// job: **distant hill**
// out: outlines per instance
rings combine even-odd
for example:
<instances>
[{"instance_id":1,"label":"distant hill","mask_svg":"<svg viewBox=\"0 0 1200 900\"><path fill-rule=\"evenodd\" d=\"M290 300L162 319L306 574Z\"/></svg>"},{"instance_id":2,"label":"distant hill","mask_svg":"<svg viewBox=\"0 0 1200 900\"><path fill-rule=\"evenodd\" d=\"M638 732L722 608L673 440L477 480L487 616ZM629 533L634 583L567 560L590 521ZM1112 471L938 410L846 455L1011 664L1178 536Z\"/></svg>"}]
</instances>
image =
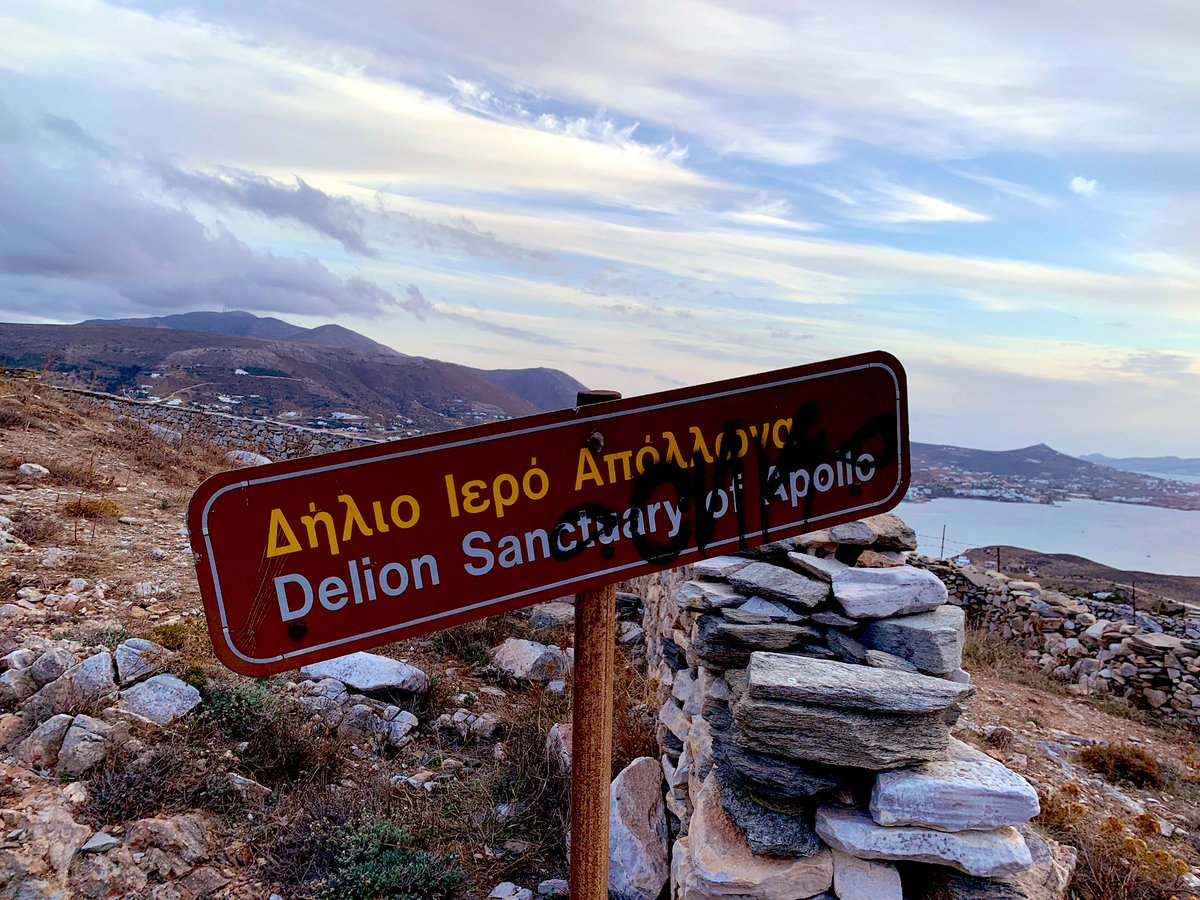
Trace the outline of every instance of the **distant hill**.
<instances>
[{"instance_id":1,"label":"distant hill","mask_svg":"<svg viewBox=\"0 0 1200 900\"><path fill-rule=\"evenodd\" d=\"M349 329L333 324L324 325L309 329L272 317L260 317L245 311L196 311L158 317L111 319L90 319L79 324L91 326L116 326L146 328L159 328L274 340L290 340L355 350L367 353L373 352L385 355L404 356L397 351Z\"/></svg>"},{"instance_id":2,"label":"distant hill","mask_svg":"<svg viewBox=\"0 0 1200 900\"><path fill-rule=\"evenodd\" d=\"M544 409L540 402L553 398L543 390L535 390L536 404L475 370L442 361L295 339L277 339L129 325L34 325L0 324L0 365L54 370L80 385L111 392L120 392L248 414L279 415L286 413L298 421L327 420L355 421L346 417L362 415L387 427L434 430L498 418L528 415ZM333 342L355 333L332 326L317 336ZM537 388L545 378L534 369L528 383ZM521 387L520 379L506 372L500 377ZM251 327L273 329L278 325L260 323Z\"/></svg>"},{"instance_id":3,"label":"distant hill","mask_svg":"<svg viewBox=\"0 0 1200 900\"><path fill-rule=\"evenodd\" d=\"M1200 458L1183 458L1176 456L1112 458L1101 454L1094 453L1081 456L1083 460L1127 471L1140 472L1148 472L1166 475L1177 475L1200 476Z\"/></svg>"},{"instance_id":4,"label":"distant hill","mask_svg":"<svg viewBox=\"0 0 1200 900\"><path fill-rule=\"evenodd\" d=\"M928 444L913 442L911 446L915 468L952 467L965 471L1006 476L1039 477L1054 479L1083 476L1096 471L1096 465L1057 451L1045 444L1038 444L1027 447L1002 451L989 451L946 445Z\"/></svg>"},{"instance_id":5,"label":"distant hill","mask_svg":"<svg viewBox=\"0 0 1200 900\"><path fill-rule=\"evenodd\" d=\"M423 359L404 354L354 331L335 324L306 328L272 317L262 317L243 311L196 311L159 317L86 320L81 326L107 326L180 330L219 335L279 341L293 341L380 355L395 359ZM488 370L460 367L464 370L526 402L536 410L553 410L574 406L577 392L586 387L564 372L547 368Z\"/></svg>"},{"instance_id":6,"label":"distant hill","mask_svg":"<svg viewBox=\"0 0 1200 900\"><path fill-rule=\"evenodd\" d=\"M551 410L575 406L578 392L586 390L586 386L564 372L548 368L533 368L512 370L470 370L486 380L528 401L540 409Z\"/></svg>"}]
</instances>

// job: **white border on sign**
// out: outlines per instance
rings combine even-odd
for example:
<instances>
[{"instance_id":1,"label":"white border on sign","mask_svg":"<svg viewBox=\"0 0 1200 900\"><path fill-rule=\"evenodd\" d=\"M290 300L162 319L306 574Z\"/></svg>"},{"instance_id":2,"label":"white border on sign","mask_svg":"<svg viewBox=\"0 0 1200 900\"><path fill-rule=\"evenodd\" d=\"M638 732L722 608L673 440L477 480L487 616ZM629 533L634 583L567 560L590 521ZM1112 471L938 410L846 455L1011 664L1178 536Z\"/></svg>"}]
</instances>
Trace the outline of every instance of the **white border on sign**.
<instances>
[{"instance_id":1,"label":"white border on sign","mask_svg":"<svg viewBox=\"0 0 1200 900\"><path fill-rule=\"evenodd\" d=\"M540 586L416 619L267 658L253 658L245 655L232 643L208 523L209 511L217 499L228 491L318 473L387 461L466 445L578 425L580 420L570 420L547 425L390 454L238 482L226 486L215 492L205 505L201 519L202 532L208 553L222 629L227 647L238 658L252 664L262 664L297 658L354 641L370 638L466 612L502 603L545 590L562 588L601 575L610 575L645 565L645 561L634 562ZM885 505L894 496L902 481L903 467L900 426L900 381L891 366L881 363L869 363L841 369L640 408L637 413L670 408L872 368L884 369L892 378L896 388L898 479L891 492L881 501L806 519L769 527L767 533L819 521L832 516L862 511ZM627 411L590 416L585 421L597 421L631 413ZM706 549L741 541L740 535L706 545ZM697 547L680 552L678 559L701 552Z\"/></svg>"}]
</instances>

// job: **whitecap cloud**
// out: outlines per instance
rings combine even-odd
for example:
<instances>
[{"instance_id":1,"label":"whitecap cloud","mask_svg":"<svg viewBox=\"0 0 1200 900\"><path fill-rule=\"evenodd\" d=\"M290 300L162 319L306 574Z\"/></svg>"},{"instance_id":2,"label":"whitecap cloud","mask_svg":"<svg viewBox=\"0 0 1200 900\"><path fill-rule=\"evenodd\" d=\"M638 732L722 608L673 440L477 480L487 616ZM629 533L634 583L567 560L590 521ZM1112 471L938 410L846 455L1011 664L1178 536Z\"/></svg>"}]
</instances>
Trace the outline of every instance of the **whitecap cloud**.
<instances>
[{"instance_id":1,"label":"whitecap cloud","mask_svg":"<svg viewBox=\"0 0 1200 900\"><path fill-rule=\"evenodd\" d=\"M1095 179L1090 179L1076 175L1071 178L1068 185L1069 189L1076 194L1085 197L1091 197L1095 194L1098 187L1098 181Z\"/></svg>"}]
</instances>

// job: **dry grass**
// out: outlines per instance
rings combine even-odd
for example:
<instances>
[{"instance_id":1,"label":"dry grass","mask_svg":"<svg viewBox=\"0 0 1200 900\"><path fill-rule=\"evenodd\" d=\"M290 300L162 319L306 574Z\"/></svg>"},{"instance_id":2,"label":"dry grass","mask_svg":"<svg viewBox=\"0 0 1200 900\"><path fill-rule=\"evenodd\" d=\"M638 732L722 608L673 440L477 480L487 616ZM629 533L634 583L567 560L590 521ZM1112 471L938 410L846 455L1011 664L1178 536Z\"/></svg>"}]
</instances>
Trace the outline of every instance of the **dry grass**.
<instances>
[{"instance_id":1,"label":"dry grass","mask_svg":"<svg viewBox=\"0 0 1200 900\"><path fill-rule=\"evenodd\" d=\"M13 513L11 517L13 524L10 532L20 540L33 545L53 542L64 534L64 522L60 517L54 514L24 508Z\"/></svg>"},{"instance_id":2,"label":"dry grass","mask_svg":"<svg viewBox=\"0 0 1200 900\"><path fill-rule=\"evenodd\" d=\"M1133 832L1144 830L1135 819L1127 822L1112 816L1103 818L1093 813L1079 799L1079 786L1068 784L1055 793L1040 793L1042 812L1034 823L1053 838L1075 846L1080 852L1071 895L1084 900L1107 900L1114 897L1123 900L1166 900L1187 897L1182 877L1188 870L1188 863Z\"/></svg>"},{"instance_id":3,"label":"dry grass","mask_svg":"<svg viewBox=\"0 0 1200 900\"><path fill-rule=\"evenodd\" d=\"M113 476L102 475L98 472L96 455L92 453L86 461L54 461L47 465L53 479L60 484L75 487L85 491L99 491L106 490L114 484Z\"/></svg>"},{"instance_id":4,"label":"dry grass","mask_svg":"<svg viewBox=\"0 0 1200 900\"><path fill-rule=\"evenodd\" d=\"M488 661L490 649L510 637L523 638L529 635L529 620L523 616L507 614L499 616L492 616L445 629L433 635L430 642L437 651L445 655L454 656L467 663L477 665Z\"/></svg>"},{"instance_id":5,"label":"dry grass","mask_svg":"<svg viewBox=\"0 0 1200 900\"><path fill-rule=\"evenodd\" d=\"M113 500L106 498L86 498L80 497L68 502L63 509L66 514L74 517L88 519L110 519L118 517L121 513L121 507Z\"/></svg>"},{"instance_id":6,"label":"dry grass","mask_svg":"<svg viewBox=\"0 0 1200 900\"><path fill-rule=\"evenodd\" d=\"M1009 682L1022 685L1032 689L1056 695L1067 695L1065 683L1042 673L1035 663L1024 657L1021 651L1014 643L1005 640L995 633L982 628L967 628L963 651L963 667L969 671L986 673Z\"/></svg>"},{"instance_id":7,"label":"dry grass","mask_svg":"<svg viewBox=\"0 0 1200 900\"><path fill-rule=\"evenodd\" d=\"M1166 774L1157 759L1142 748L1127 744L1106 744L1086 747L1079 752L1079 760L1085 767L1113 782L1122 782L1140 787L1162 787L1167 779Z\"/></svg>"},{"instance_id":8,"label":"dry grass","mask_svg":"<svg viewBox=\"0 0 1200 900\"><path fill-rule=\"evenodd\" d=\"M635 759L642 756L659 757L655 731L655 717L651 711L656 707L657 683L641 673L624 650L620 649L616 654L614 688L612 769L613 778Z\"/></svg>"},{"instance_id":9,"label":"dry grass","mask_svg":"<svg viewBox=\"0 0 1200 900\"><path fill-rule=\"evenodd\" d=\"M202 441L184 440L178 448L168 444L146 426L128 419L114 419L108 432L97 436L97 443L127 459L132 459L143 466L153 469L163 478L177 484L192 484L224 468L224 452L214 445Z\"/></svg>"}]
</instances>

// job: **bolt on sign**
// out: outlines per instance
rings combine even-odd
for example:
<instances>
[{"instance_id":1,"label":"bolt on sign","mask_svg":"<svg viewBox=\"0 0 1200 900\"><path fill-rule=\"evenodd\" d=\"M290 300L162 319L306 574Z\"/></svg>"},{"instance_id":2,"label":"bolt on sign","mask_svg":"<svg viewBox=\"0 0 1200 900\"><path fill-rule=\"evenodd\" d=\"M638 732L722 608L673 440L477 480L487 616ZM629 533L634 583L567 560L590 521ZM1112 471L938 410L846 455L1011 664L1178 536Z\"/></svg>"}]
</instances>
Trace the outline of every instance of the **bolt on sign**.
<instances>
[{"instance_id":1,"label":"bolt on sign","mask_svg":"<svg viewBox=\"0 0 1200 900\"><path fill-rule=\"evenodd\" d=\"M218 474L203 484L190 501L188 521L211 636L218 658L237 673L261 676L426 633L560 596L886 511L904 497L910 473L906 377L899 360L880 351L773 372Z\"/></svg>"}]
</instances>

